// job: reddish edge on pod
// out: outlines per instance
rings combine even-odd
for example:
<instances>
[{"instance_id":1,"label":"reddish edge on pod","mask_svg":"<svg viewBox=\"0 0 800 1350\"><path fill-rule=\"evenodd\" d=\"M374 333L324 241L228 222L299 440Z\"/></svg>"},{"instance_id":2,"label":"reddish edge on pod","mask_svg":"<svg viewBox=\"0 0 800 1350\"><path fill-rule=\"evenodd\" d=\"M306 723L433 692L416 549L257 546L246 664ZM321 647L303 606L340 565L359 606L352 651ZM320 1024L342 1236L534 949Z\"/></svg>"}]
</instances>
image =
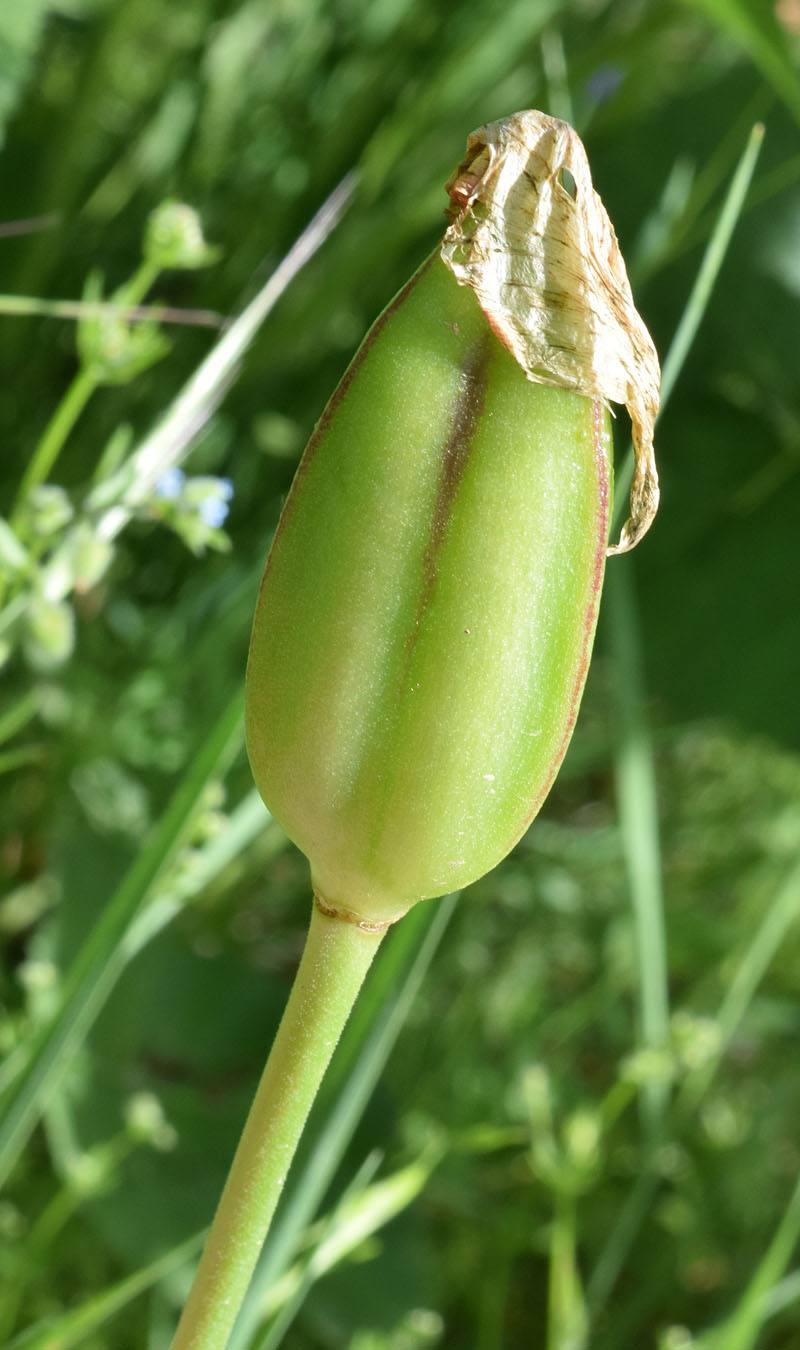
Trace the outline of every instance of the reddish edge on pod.
<instances>
[{"instance_id":1,"label":"reddish edge on pod","mask_svg":"<svg viewBox=\"0 0 800 1350\"><path fill-rule=\"evenodd\" d=\"M279 523L259 599L248 668L248 746L256 780L271 811L311 860L312 878L326 911L373 925L395 920L415 901L466 885L498 862L524 831L552 783L570 736L588 663L607 540L611 466L607 419L601 403L532 383L493 332L469 287L461 287L435 256L422 267L373 325L312 436Z\"/></svg>"}]
</instances>

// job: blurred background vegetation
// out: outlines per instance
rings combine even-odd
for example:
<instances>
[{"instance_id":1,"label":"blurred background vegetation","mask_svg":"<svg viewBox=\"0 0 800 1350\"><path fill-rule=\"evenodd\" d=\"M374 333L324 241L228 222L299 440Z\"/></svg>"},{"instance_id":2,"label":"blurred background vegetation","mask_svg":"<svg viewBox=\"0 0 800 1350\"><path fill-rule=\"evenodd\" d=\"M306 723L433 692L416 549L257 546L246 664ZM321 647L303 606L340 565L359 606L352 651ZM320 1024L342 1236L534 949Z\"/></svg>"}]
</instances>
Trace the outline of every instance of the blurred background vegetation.
<instances>
[{"instance_id":1,"label":"blurred background vegetation","mask_svg":"<svg viewBox=\"0 0 800 1350\"><path fill-rule=\"evenodd\" d=\"M238 702L255 591L278 513L304 442L364 330L442 232L445 183L473 127L528 105L570 118L579 129L630 268L638 305L664 356L754 122L766 124L764 146L730 248L656 440L664 495L655 528L634 556L612 560L593 670L570 757L543 812L509 860L456 902L428 902L392 934L341 1049L235 1344L301 1350L623 1349L790 1350L800 1344L800 934L800 631L798 624L800 481L800 4L791 0L327 0L17 0L0 7L0 657L1 882L0 1343L11 1346L165 1347L301 949L309 905L307 867L253 797L238 726ZM336 208L285 287L269 278L336 188ZM245 310L256 333L251 347L229 319Z\"/></svg>"}]
</instances>

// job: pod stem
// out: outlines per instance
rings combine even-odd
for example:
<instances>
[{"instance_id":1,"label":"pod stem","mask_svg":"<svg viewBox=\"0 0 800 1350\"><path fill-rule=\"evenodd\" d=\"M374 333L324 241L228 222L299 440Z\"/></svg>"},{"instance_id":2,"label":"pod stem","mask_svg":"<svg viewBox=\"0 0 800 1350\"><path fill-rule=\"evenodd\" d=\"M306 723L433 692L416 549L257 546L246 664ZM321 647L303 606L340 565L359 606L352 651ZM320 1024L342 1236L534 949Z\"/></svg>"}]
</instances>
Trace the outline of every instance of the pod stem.
<instances>
[{"instance_id":1,"label":"pod stem","mask_svg":"<svg viewBox=\"0 0 800 1350\"><path fill-rule=\"evenodd\" d=\"M173 1344L173 1350L224 1350L246 1292L309 1111L334 1050L384 932L371 932L322 912L315 903L305 948L291 994L246 1122Z\"/></svg>"}]
</instances>

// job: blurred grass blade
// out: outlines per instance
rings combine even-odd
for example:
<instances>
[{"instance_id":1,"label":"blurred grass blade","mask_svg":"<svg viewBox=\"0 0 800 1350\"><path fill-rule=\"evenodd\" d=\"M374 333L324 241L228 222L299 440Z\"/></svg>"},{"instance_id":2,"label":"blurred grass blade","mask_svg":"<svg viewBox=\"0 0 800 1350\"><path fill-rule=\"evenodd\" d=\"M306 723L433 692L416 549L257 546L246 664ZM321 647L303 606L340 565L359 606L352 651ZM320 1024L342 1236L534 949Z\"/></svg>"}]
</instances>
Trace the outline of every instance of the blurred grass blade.
<instances>
[{"instance_id":1,"label":"blurred grass blade","mask_svg":"<svg viewBox=\"0 0 800 1350\"><path fill-rule=\"evenodd\" d=\"M559 15L565 7L565 0L538 0L534 6L527 0L510 0L503 6L463 6L459 13L459 22L452 26L434 75L416 89L414 98L398 100L394 109L380 121L367 145L361 161L364 187L369 198L376 196L388 180L402 169L403 159L416 140L422 140L431 126L440 126L455 109L462 118L464 104L472 109L495 100L495 88L508 64L508 52L530 46L548 23ZM526 93L530 93L531 77L528 73L526 80Z\"/></svg>"},{"instance_id":2,"label":"blurred grass blade","mask_svg":"<svg viewBox=\"0 0 800 1350\"><path fill-rule=\"evenodd\" d=\"M677 1108L685 1115L696 1109L709 1087L724 1055L758 987L790 928L800 915L800 862L792 870L775 896L753 938L749 943L716 1016L720 1039L713 1056L687 1076L677 1100ZM658 1182L656 1173L649 1171L641 1175L621 1212L591 1279L588 1292L593 1314L601 1309L613 1286L652 1202ZM707 1342L697 1342L707 1350L728 1350L727 1343Z\"/></svg>"},{"instance_id":3,"label":"blurred grass blade","mask_svg":"<svg viewBox=\"0 0 800 1350\"><path fill-rule=\"evenodd\" d=\"M639 1043L644 1049L661 1050L667 1046L669 1033L668 976L656 777L647 711L640 636L630 563L610 568L606 584L606 611L614 669L614 687L616 707L615 770L620 830L633 907L638 973L639 1005ZM668 1085L664 1080L652 1079L643 1084L642 1094L647 1144L653 1148L659 1137L668 1096Z\"/></svg>"},{"instance_id":4,"label":"blurred grass blade","mask_svg":"<svg viewBox=\"0 0 800 1350\"><path fill-rule=\"evenodd\" d=\"M776 20L772 4L750 3L746 0L684 0L700 11L718 28L728 35L750 58L792 113L796 120L800 121L800 81L783 32Z\"/></svg>"},{"instance_id":5,"label":"blurred grass blade","mask_svg":"<svg viewBox=\"0 0 800 1350\"><path fill-rule=\"evenodd\" d=\"M239 690L224 710L195 757L144 848L130 868L65 976L59 1004L52 1017L29 1043L27 1062L0 1104L0 1186L5 1181L29 1135L125 965L125 937L132 920L141 909L156 879L182 838L198 806L205 786L242 744L242 694Z\"/></svg>"},{"instance_id":6,"label":"blurred grass blade","mask_svg":"<svg viewBox=\"0 0 800 1350\"><path fill-rule=\"evenodd\" d=\"M633 286L638 289L646 278L663 266L665 258L670 257L675 240L682 232L696 194L696 173L694 160L682 153L677 156L665 181L657 204L646 216L633 244L630 275Z\"/></svg>"},{"instance_id":7,"label":"blurred grass blade","mask_svg":"<svg viewBox=\"0 0 800 1350\"><path fill-rule=\"evenodd\" d=\"M687 1076L678 1099L679 1108L687 1112L693 1111L706 1091L760 984L789 930L800 914L800 863L797 863L775 895L754 935L750 940L720 1006L715 1020L719 1031L719 1043L713 1056Z\"/></svg>"},{"instance_id":8,"label":"blurred grass blade","mask_svg":"<svg viewBox=\"0 0 800 1350\"><path fill-rule=\"evenodd\" d=\"M586 1287L587 1302L593 1325L604 1308L633 1245L642 1223L650 1210L657 1188L659 1179L652 1167L639 1174L633 1187L625 1199Z\"/></svg>"},{"instance_id":9,"label":"blurred grass blade","mask_svg":"<svg viewBox=\"0 0 800 1350\"><path fill-rule=\"evenodd\" d=\"M34 75L36 54L44 33L50 7L47 0L27 0L26 4L0 7L0 50L2 57L0 88L0 148L4 144L6 127L24 94L28 82Z\"/></svg>"},{"instance_id":10,"label":"blurred grass blade","mask_svg":"<svg viewBox=\"0 0 800 1350\"><path fill-rule=\"evenodd\" d=\"M289 284L319 248L339 221L352 195L356 179L350 173L334 190L254 298L226 330L174 400L164 417L133 454L121 471L126 485L122 501L108 509L97 524L98 537L108 540L114 539L127 523L136 507L153 489L168 468L178 463L221 402L236 374L239 363L259 328Z\"/></svg>"},{"instance_id":11,"label":"blurred grass blade","mask_svg":"<svg viewBox=\"0 0 800 1350\"><path fill-rule=\"evenodd\" d=\"M694 178L685 208L674 221L671 236L663 241L663 250L645 258L634 269L634 283L706 243L712 233L717 213L714 204L715 196L727 181L740 158L742 141L748 137L755 123L761 123L775 100L771 91L761 87L742 110L716 145L708 159ZM742 215L751 209L774 189L772 174L763 175L749 193ZM796 169L791 181L796 181Z\"/></svg>"},{"instance_id":12,"label":"blurred grass blade","mask_svg":"<svg viewBox=\"0 0 800 1350\"><path fill-rule=\"evenodd\" d=\"M214 327L219 328L224 321L223 316L215 311L196 309L187 309L161 305L130 305L96 302L56 300L9 294L0 294L0 314L23 316L35 315L76 320L94 317L108 317L128 321L144 319L160 323Z\"/></svg>"},{"instance_id":13,"label":"blurred grass blade","mask_svg":"<svg viewBox=\"0 0 800 1350\"><path fill-rule=\"evenodd\" d=\"M696 277L662 367L660 416L664 412L705 313L737 222L741 214L763 142L764 126L758 122L752 128L705 251ZM620 523L624 514L633 471L633 452L630 448L616 477L615 494L617 504L614 513L615 527Z\"/></svg>"},{"instance_id":14,"label":"blurred grass blade","mask_svg":"<svg viewBox=\"0 0 800 1350\"><path fill-rule=\"evenodd\" d=\"M12 772L46 757L47 751L44 743L35 743L0 754L0 774Z\"/></svg>"},{"instance_id":15,"label":"blurred grass blade","mask_svg":"<svg viewBox=\"0 0 800 1350\"><path fill-rule=\"evenodd\" d=\"M769 1296L784 1274L800 1236L800 1177L798 1179L782 1218L766 1251L733 1314L721 1325L700 1336L695 1343L697 1350L754 1350L764 1323L769 1315Z\"/></svg>"},{"instance_id":16,"label":"blurred grass blade","mask_svg":"<svg viewBox=\"0 0 800 1350\"><path fill-rule=\"evenodd\" d=\"M4 743L30 722L37 715L40 705L40 698L37 690L33 689L11 704L0 715L0 744Z\"/></svg>"},{"instance_id":17,"label":"blurred grass blade","mask_svg":"<svg viewBox=\"0 0 800 1350\"><path fill-rule=\"evenodd\" d=\"M800 1270L796 1269L779 1281L769 1292L765 1300L765 1317L769 1318L800 1301Z\"/></svg>"},{"instance_id":18,"label":"blurred grass blade","mask_svg":"<svg viewBox=\"0 0 800 1350\"><path fill-rule=\"evenodd\" d=\"M130 960L160 932L191 899L202 892L259 836L269 831L268 847L261 861L274 856L288 844L288 839L280 827L272 820L257 791L253 788L231 812L221 832L201 847L193 850L191 869L187 875L178 877L158 890L142 913L137 916L123 939L126 960Z\"/></svg>"},{"instance_id":19,"label":"blurred grass blade","mask_svg":"<svg viewBox=\"0 0 800 1350\"><path fill-rule=\"evenodd\" d=\"M7 1344L6 1350L71 1350L76 1347L99 1343L90 1339L108 1320L121 1312L135 1299L195 1258L203 1240L204 1233L195 1234L148 1265L77 1307L62 1315L34 1325Z\"/></svg>"},{"instance_id":20,"label":"blurred grass blade","mask_svg":"<svg viewBox=\"0 0 800 1350\"><path fill-rule=\"evenodd\" d=\"M52 212L47 214L8 221L4 221L0 226L0 239L12 238L17 236L38 233L56 228L61 222L61 218L58 213Z\"/></svg>"},{"instance_id":21,"label":"blurred grass blade","mask_svg":"<svg viewBox=\"0 0 800 1350\"><path fill-rule=\"evenodd\" d=\"M349 1244L336 1243L334 1235L342 1226L348 1206L358 1202L369 1189L383 1158L381 1151L375 1148L366 1158L330 1212L319 1220L304 1236L305 1253L271 1289L264 1311L265 1326L250 1350L275 1350L292 1324L314 1283L336 1264L350 1254ZM326 1260L325 1251L332 1239L337 1246L332 1260Z\"/></svg>"},{"instance_id":22,"label":"blurred grass blade","mask_svg":"<svg viewBox=\"0 0 800 1350\"><path fill-rule=\"evenodd\" d=\"M572 124L575 119L570 87L566 56L562 35L558 28L554 26L545 28L541 36L540 43L547 93L547 110L552 116L560 118Z\"/></svg>"},{"instance_id":23,"label":"blurred grass blade","mask_svg":"<svg viewBox=\"0 0 800 1350\"><path fill-rule=\"evenodd\" d=\"M262 1310L266 1316L274 1315L274 1320L264 1334L255 1341L253 1350L276 1350L282 1343L310 1289L324 1275L354 1252L358 1246L404 1211L424 1189L438 1160L438 1155L419 1159L396 1172L370 1185L354 1184L348 1188L329 1216L321 1221L319 1237L311 1255L296 1263L273 1287Z\"/></svg>"},{"instance_id":24,"label":"blurred grass blade","mask_svg":"<svg viewBox=\"0 0 800 1350\"><path fill-rule=\"evenodd\" d=\"M457 904L457 893L425 906L418 906L407 915L381 951L337 1051L323 1089L311 1115L294 1180L289 1181L246 1300L230 1341L230 1350L242 1350L249 1346L263 1317L271 1289L286 1270L296 1250L301 1233L310 1225L340 1164L365 1107L389 1057Z\"/></svg>"},{"instance_id":25,"label":"blurred grass blade","mask_svg":"<svg viewBox=\"0 0 800 1350\"><path fill-rule=\"evenodd\" d=\"M752 129L718 217L668 352L662 371L662 412L671 394L703 317L737 221L741 213L763 140L764 127L757 123ZM648 1211L656 1183L654 1175L647 1171L639 1179L610 1234L589 1282L587 1292L592 1314L596 1316L607 1300L626 1261L641 1225ZM617 478L616 491L618 506L614 518L621 521L632 475L633 455L630 450ZM651 842L658 839L658 819L652 814L647 830ZM631 806L638 814L641 808L633 799L631 787ZM638 767L644 778L646 771L646 761ZM623 570L619 568L610 570L607 582L611 582L614 570ZM654 1000L653 1016L660 1016ZM652 797L650 811L655 813L655 803Z\"/></svg>"},{"instance_id":26,"label":"blurred grass blade","mask_svg":"<svg viewBox=\"0 0 800 1350\"><path fill-rule=\"evenodd\" d=\"M662 413L671 395L705 313L737 222L742 210L762 146L765 130L762 123L756 123L753 127L727 193L713 233L708 243L693 287L663 364L661 388L661 409Z\"/></svg>"}]
</instances>

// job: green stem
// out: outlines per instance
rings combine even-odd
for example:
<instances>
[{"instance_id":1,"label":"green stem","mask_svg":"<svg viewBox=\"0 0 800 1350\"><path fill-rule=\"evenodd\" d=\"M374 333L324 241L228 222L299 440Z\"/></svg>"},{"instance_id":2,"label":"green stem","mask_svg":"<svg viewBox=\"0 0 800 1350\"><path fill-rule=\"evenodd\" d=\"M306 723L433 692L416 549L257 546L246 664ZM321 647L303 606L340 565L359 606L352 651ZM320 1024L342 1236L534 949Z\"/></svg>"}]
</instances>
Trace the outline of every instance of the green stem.
<instances>
[{"instance_id":1,"label":"green stem","mask_svg":"<svg viewBox=\"0 0 800 1350\"><path fill-rule=\"evenodd\" d=\"M567 1192L557 1192L555 1199L555 1209L551 1231L548 1306L547 1350L582 1350L586 1343L587 1331L585 1306L576 1261L576 1198Z\"/></svg>"},{"instance_id":2,"label":"green stem","mask_svg":"<svg viewBox=\"0 0 800 1350\"><path fill-rule=\"evenodd\" d=\"M105 318L123 320L130 322L147 319L162 323L219 328L226 322L224 316L213 310L188 308L155 303L146 305L136 302L68 300L55 300L10 294L0 294L0 314L11 316L57 318L80 321L85 318Z\"/></svg>"},{"instance_id":3,"label":"green stem","mask_svg":"<svg viewBox=\"0 0 800 1350\"><path fill-rule=\"evenodd\" d=\"M699 1339L700 1350L753 1350L759 1338L764 1322L769 1315L767 1299L784 1275L800 1236L800 1179L798 1179L779 1224L734 1313L721 1325Z\"/></svg>"},{"instance_id":4,"label":"green stem","mask_svg":"<svg viewBox=\"0 0 800 1350\"><path fill-rule=\"evenodd\" d=\"M31 456L20 484L16 505L11 521L12 527L18 523L20 508L33 490L48 478L68 436L99 382L96 374L91 367L82 366L77 372L61 400ZM139 304L156 280L160 269L151 261L145 260L118 293L118 302L130 308Z\"/></svg>"},{"instance_id":5,"label":"green stem","mask_svg":"<svg viewBox=\"0 0 800 1350\"><path fill-rule=\"evenodd\" d=\"M123 285L113 299L118 303L131 307L138 305L142 301L157 279L161 269L157 263L144 259L128 282Z\"/></svg>"},{"instance_id":6,"label":"green stem","mask_svg":"<svg viewBox=\"0 0 800 1350\"><path fill-rule=\"evenodd\" d=\"M635 595L630 567L614 568L607 581L608 621L614 661L617 714L615 773L620 829L632 904L639 979L639 1038L642 1048L659 1053L667 1049L669 1038L669 991L658 809L654 758L645 704L645 681ZM669 1097L669 1084L664 1077L646 1080L641 1091L646 1144L652 1151L660 1141L664 1114Z\"/></svg>"},{"instance_id":7,"label":"green stem","mask_svg":"<svg viewBox=\"0 0 800 1350\"><path fill-rule=\"evenodd\" d=\"M247 1120L171 1350L223 1350L244 1297L311 1106L340 1035L384 933L365 930L322 913L315 904L305 948L294 986Z\"/></svg>"},{"instance_id":8,"label":"green stem","mask_svg":"<svg viewBox=\"0 0 800 1350\"><path fill-rule=\"evenodd\" d=\"M86 368L81 368L71 382L48 424L29 461L19 487L16 508L12 517L12 527L16 523L21 506L33 490L48 478L55 462L69 434L95 388L97 383L94 373Z\"/></svg>"}]
</instances>

